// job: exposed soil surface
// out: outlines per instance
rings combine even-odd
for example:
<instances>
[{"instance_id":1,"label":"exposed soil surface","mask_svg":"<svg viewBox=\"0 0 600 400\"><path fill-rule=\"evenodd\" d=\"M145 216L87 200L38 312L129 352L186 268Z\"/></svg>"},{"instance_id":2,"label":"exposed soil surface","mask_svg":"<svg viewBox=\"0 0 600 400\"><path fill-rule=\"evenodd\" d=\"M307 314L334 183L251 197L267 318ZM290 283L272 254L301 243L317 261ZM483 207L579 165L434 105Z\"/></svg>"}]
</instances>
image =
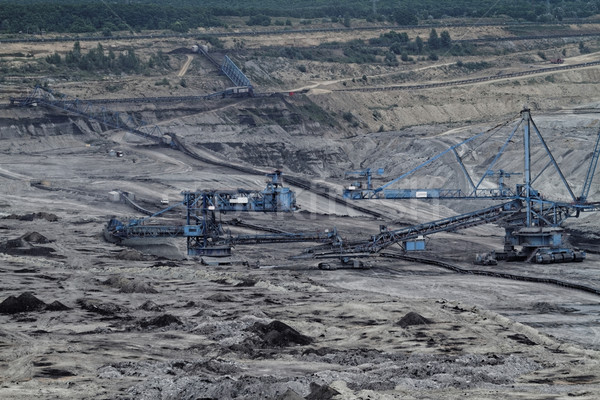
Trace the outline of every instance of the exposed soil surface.
<instances>
[{"instance_id":1,"label":"exposed soil surface","mask_svg":"<svg viewBox=\"0 0 600 400\"><path fill-rule=\"evenodd\" d=\"M231 258L219 261L187 257L185 238L146 238L126 247L104 241L102 229L113 215L122 220L145 217L124 203L110 201L109 191L128 191L147 209L158 211L164 198L175 205L185 189L261 189L265 187L265 176L213 164L214 160L270 172L277 168L338 194L347 183L345 171L385 167L384 176L375 176L374 185L385 183L471 136L505 123L509 134L524 104L530 106L536 123L575 193L580 193L598 131L598 67L436 90L356 93L330 91L334 88L368 86L351 78L367 75L367 84L390 84L406 71L419 82L465 77L447 65L422 60L399 68L306 62L308 73L301 73L295 62L276 60L260 63L240 51L239 58L253 80L264 72L263 91L310 87L308 94L299 96L201 101L193 104L174 103L114 105L117 110L133 114L176 134L206 161L199 161L171 148L158 146L123 131L105 130L101 124L54 110L0 106L0 183L3 195L0 199L0 398L12 399L51 398L144 399L517 399L600 398L600 296L549 284L453 273L435 266L382 257L364 258L361 269L329 258L330 269L319 268L320 260L299 257L312 243L237 245ZM290 214L231 213L219 217L233 234L253 232L233 220L288 232L316 232L336 228L344 240L366 239L380 232L380 225L396 228L483 208L486 204L442 200L364 201L360 204L386 217L379 219L294 186L301 211ZM204 60L174 54L171 80L180 72L191 83L187 88L155 86L156 77L109 77L107 82L52 79L56 89L85 98L200 94L227 84ZM505 262L477 268L571 281L600 289L599 223L596 213L585 213L566 222L570 244L588 252L582 263L543 265ZM485 225L431 236L424 255L473 269L474 254L503 248L503 231L499 226ZM453 155L406 179L400 187L464 187L467 183ZM467 170L480 177L506 139L485 136L485 140L457 148ZM494 168L516 173L504 183L511 187L522 181L523 143L518 135L507 144L504 158ZM555 172L543 173L534 186L549 198L570 201ZM520 54L494 57L492 72L530 68L526 63L511 63L539 48L530 43ZM184 224L185 210L177 207L156 222L163 225ZM561 43L573 64L597 55L577 55L577 43ZM531 158L546 164L541 143L536 143ZM157 41L164 51L183 47L176 40ZM588 199L600 202L600 188L594 180ZM260 47L264 37L244 38L247 48ZM13 95L26 86L11 82L3 96ZM121 91L107 93L107 83L120 82ZM49 44L25 44L27 52ZM112 157L110 150L123 151L123 157ZM302 41L323 41L315 35Z\"/></svg>"}]
</instances>

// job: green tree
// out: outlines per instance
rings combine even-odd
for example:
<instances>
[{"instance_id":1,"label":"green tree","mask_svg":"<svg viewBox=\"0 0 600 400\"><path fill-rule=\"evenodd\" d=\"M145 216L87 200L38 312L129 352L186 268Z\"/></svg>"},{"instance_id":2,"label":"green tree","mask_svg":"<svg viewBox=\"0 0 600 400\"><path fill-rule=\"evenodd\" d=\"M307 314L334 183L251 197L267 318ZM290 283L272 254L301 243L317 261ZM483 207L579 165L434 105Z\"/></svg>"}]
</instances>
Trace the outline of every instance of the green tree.
<instances>
[{"instance_id":1,"label":"green tree","mask_svg":"<svg viewBox=\"0 0 600 400\"><path fill-rule=\"evenodd\" d=\"M418 19L415 13L407 8L400 8L395 10L392 14L391 18L393 22L397 23L399 25L418 25Z\"/></svg>"},{"instance_id":2,"label":"green tree","mask_svg":"<svg viewBox=\"0 0 600 400\"><path fill-rule=\"evenodd\" d=\"M440 43L442 48L450 48L452 44L452 42L450 34L447 30L445 30L441 32L440 37Z\"/></svg>"},{"instance_id":3,"label":"green tree","mask_svg":"<svg viewBox=\"0 0 600 400\"><path fill-rule=\"evenodd\" d=\"M390 51L396 54L400 54L403 52L404 48L401 43L397 42L396 42L390 47Z\"/></svg>"},{"instance_id":4,"label":"green tree","mask_svg":"<svg viewBox=\"0 0 600 400\"><path fill-rule=\"evenodd\" d=\"M432 28L429 35L428 44L429 48L435 50L440 48L440 39L435 28Z\"/></svg>"},{"instance_id":5,"label":"green tree","mask_svg":"<svg viewBox=\"0 0 600 400\"><path fill-rule=\"evenodd\" d=\"M170 27L170 29L176 32L184 33L188 31L189 29L187 22L177 21L173 23L172 23Z\"/></svg>"},{"instance_id":6,"label":"green tree","mask_svg":"<svg viewBox=\"0 0 600 400\"><path fill-rule=\"evenodd\" d=\"M259 14L257 15L251 16L247 22L245 23L249 26L254 26L258 25L267 26L271 25L271 19L268 15Z\"/></svg>"},{"instance_id":7,"label":"green tree","mask_svg":"<svg viewBox=\"0 0 600 400\"><path fill-rule=\"evenodd\" d=\"M418 55L419 53L420 55L423 51L424 43L420 36L417 36L415 39L415 43Z\"/></svg>"},{"instance_id":8,"label":"green tree","mask_svg":"<svg viewBox=\"0 0 600 400\"><path fill-rule=\"evenodd\" d=\"M127 72L139 72L141 69L141 64L139 59L136 55L133 49L129 49L124 53L120 54L117 59L117 65L120 70Z\"/></svg>"},{"instance_id":9,"label":"green tree","mask_svg":"<svg viewBox=\"0 0 600 400\"><path fill-rule=\"evenodd\" d=\"M388 51L385 55L385 61L387 65L395 66L398 65L398 61L397 60L396 55L394 52Z\"/></svg>"},{"instance_id":10,"label":"green tree","mask_svg":"<svg viewBox=\"0 0 600 400\"><path fill-rule=\"evenodd\" d=\"M343 25L346 27L350 27L351 25L351 20L349 15L347 13L344 17Z\"/></svg>"},{"instance_id":11,"label":"green tree","mask_svg":"<svg viewBox=\"0 0 600 400\"><path fill-rule=\"evenodd\" d=\"M50 55L46 57L46 61L51 64L58 65L60 65L62 62L61 56L56 52L52 55Z\"/></svg>"},{"instance_id":12,"label":"green tree","mask_svg":"<svg viewBox=\"0 0 600 400\"><path fill-rule=\"evenodd\" d=\"M81 58L81 46L79 41L76 41L73 46L73 50L69 51L65 56L65 60L66 64L71 65L73 65L78 64Z\"/></svg>"}]
</instances>

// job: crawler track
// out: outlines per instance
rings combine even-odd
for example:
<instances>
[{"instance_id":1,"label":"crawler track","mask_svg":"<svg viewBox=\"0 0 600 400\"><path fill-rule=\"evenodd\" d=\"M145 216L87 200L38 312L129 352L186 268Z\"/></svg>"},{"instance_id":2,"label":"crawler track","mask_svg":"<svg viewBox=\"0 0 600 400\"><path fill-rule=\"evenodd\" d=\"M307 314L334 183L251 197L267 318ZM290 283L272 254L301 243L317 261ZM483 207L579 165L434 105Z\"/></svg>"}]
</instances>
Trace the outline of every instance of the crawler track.
<instances>
[{"instance_id":1,"label":"crawler track","mask_svg":"<svg viewBox=\"0 0 600 400\"><path fill-rule=\"evenodd\" d=\"M566 288L582 291L600 296L600 289L595 288L588 286L556 279L552 278L544 278L533 276L528 276L516 275L508 273L471 269L465 269L443 261L394 253L386 253L378 253L379 257L398 259L425 264L437 266L461 274L476 275L527 282L540 283L549 284Z\"/></svg>"}]
</instances>

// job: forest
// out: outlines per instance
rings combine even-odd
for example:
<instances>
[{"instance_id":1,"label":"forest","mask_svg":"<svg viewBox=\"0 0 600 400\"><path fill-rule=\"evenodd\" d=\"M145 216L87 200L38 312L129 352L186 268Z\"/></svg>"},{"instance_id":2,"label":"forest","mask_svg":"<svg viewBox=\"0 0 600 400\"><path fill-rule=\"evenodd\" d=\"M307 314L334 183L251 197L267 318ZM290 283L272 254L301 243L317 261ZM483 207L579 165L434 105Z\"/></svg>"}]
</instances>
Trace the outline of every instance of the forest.
<instances>
[{"instance_id":1,"label":"forest","mask_svg":"<svg viewBox=\"0 0 600 400\"><path fill-rule=\"evenodd\" d=\"M245 18L246 25L292 25L291 19L318 19L348 26L350 19L363 19L369 22L385 21L404 26L427 23L449 17L470 19L476 21L483 18L490 19L549 23L575 19L588 18L600 12L600 0L583 1L579 0L411 0L351 0L332 2L328 0L289 0L285 2L273 0L202 0L176 0L170 1L146 0L0 0L0 34L87 33L98 32L108 36L115 31L167 30L183 33L198 27L227 27L231 16Z\"/></svg>"}]
</instances>

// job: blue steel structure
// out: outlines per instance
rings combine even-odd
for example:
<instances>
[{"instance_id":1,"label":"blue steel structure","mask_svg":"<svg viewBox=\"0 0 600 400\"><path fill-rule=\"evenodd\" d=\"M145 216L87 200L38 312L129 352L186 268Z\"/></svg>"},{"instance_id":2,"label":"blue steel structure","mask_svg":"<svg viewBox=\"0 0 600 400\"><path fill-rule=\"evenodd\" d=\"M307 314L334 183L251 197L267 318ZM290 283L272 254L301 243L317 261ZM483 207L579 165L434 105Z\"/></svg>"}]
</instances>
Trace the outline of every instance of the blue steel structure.
<instances>
[{"instance_id":1,"label":"blue steel structure","mask_svg":"<svg viewBox=\"0 0 600 400\"><path fill-rule=\"evenodd\" d=\"M521 203L518 201L511 201L480 210L425 223L394 230L389 230L386 226L381 225L379 234L371 236L368 240L353 242L337 243L338 251L343 255L366 253L375 253L395 243L401 243L404 248L408 251L415 250L424 250L424 237L435 233L447 231L455 231L479 225L505 220L521 212Z\"/></svg>"},{"instance_id":2,"label":"blue steel structure","mask_svg":"<svg viewBox=\"0 0 600 400\"><path fill-rule=\"evenodd\" d=\"M531 116L530 110L525 109L520 112L521 117L518 123L501 146L500 149L479 179L474 179L468 171L458 153L457 148L482 136L489 131L480 133L457 144L431 158L425 162L378 188L372 188L369 169L362 175L367 177L367 187L363 188L354 184L344 190L343 197L351 199L481 199L511 201L491 208L497 212L503 209L501 218L487 218L489 209L479 210L442 220L393 231L385 231L367 241L354 245L348 245L342 251L350 253L360 251L376 252L391 244L402 242L405 248L417 249L415 238L442 231L456 230L457 226L463 227L461 221L475 218L466 225L470 226L492 222L501 223L505 229L504 252L499 254L499 258L518 259L540 262L579 261L585 257L584 253L566 247L563 240L562 224L568 217L578 217L581 212L600 211L600 203L589 203L587 199L600 154L600 133L599 131L580 197L576 196ZM445 155L453 153L470 186L468 190L454 189L390 189L389 187ZM523 127L523 147L524 155L523 172L515 173L494 169L502 155L515 136L519 127ZM554 201L546 199L532 186L546 170L551 167L558 176L571 201ZM532 136L536 138L545 151L548 161L533 178L531 151ZM504 179L513 175L523 175L523 184L517 184L514 190L504 185ZM498 176L498 187L493 189L480 187L488 176ZM507 205L510 205L510 210L506 210Z\"/></svg>"},{"instance_id":3,"label":"blue steel structure","mask_svg":"<svg viewBox=\"0 0 600 400\"><path fill-rule=\"evenodd\" d=\"M182 201L143 219L133 219L123 223L114 217L110 219L104 231L107 240L118 243L130 239L160 237L186 237L188 255L227 256L231 254L231 246L237 244L245 244L265 242L328 241L336 240L337 234L335 230L311 233L277 233L273 234L226 236L217 218L217 213L236 212L292 212L297 210L295 195L289 188L283 186L282 174L279 170L267 175L271 179L263 191L252 191L243 189L223 191L184 191ZM186 207L186 219L184 225L155 225L149 223L155 218L179 206Z\"/></svg>"},{"instance_id":4,"label":"blue steel structure","mask_svg":"<svg viewBox=\"0 0 600 400\"><path fill-rule=\"evenodd\" d=\"M227 55L225 55L223 63L220 68L223 73L233 82L235 86L240 87L247 87L252 88L251 82L247 77L235 64Z\"/></svg>"},{"instance_id":5,"label":"blue steel structure","mask_svg":"<svg viewBox=\"0 0 600 400\"><path fill-rule=\"evenodd\" d=\"M367 179L366 184L366 190L372 190L372 172L370 168L366 169L357 171L350 171L345 173L346 178L354 176L355 177L364 177ZM362 187L362 182L356 181L350 186L349 190L355 190ZM383 167L376 170L376 175L383 175L384 171Z\"/></svg>"}]
</instances>

